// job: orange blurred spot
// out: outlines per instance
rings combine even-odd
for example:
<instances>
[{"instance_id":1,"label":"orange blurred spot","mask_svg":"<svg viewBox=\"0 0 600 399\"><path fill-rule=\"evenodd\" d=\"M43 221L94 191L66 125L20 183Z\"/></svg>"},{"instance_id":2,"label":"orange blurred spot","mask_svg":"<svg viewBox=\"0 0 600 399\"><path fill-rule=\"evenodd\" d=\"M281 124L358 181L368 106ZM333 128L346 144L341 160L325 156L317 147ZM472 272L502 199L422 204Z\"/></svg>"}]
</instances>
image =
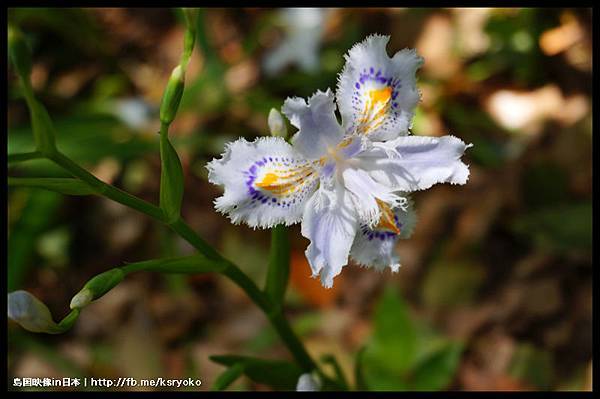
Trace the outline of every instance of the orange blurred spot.
<instances>
[{"instance_id":1,"label":"orange blurred spot","mask_svg":"<svg viewBox=\"0 0 600 399\"><path fill-rule=\"evenodd\" d=\"M328 289L322 286L319 278L311 278L312 272L304 253L299 251L292 251L291 258L291 266L290 277L292 286L296 289L305 300L312 305L321 308L329 307L334 303L339 294L341 285L343 280L343 275L341 274L336 277L332 288Z\"/></svg>"},{"instance_id":2,"label":"orange blurred spot","mask_svg":"<svg viewBox=\"0 0 600 399\"><path fill-rule=\"evenodd\" d=\"M546 31L540 36L539 43L540 47L545 54L551 56L566 50L575 44L583 38L583 30L575 18L575 17L569 14L564 14L561 19L561 26Z\"/></svg>"},{"instance_id":3,"label":"orange blurred spot","mask_svg":"<svg viewBox=\"0 0 600 399\"><path fill-rule=\"evenodd\" d=\"M427 72L431 77L443 79L448 78L455 74L459 71L461 65L460 60L453 52L453 46L455 45L456 33L451 20L448 16L436 13L432 15L428 18L418 39L415 46L419 53L427 61L423 66L423 70Z\"/></svg>"}]
</instances>

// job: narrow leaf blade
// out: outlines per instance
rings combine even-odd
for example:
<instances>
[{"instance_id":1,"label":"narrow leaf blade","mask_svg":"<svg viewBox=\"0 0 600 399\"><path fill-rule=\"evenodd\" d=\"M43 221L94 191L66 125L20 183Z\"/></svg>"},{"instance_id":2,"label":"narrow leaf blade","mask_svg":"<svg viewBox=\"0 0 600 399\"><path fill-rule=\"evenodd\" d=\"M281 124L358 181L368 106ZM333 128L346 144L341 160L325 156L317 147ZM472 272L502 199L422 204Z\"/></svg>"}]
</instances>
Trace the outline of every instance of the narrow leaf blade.
<instances>
[{"instance_id":1,"label":"narrow leaf blade","mask_svg":"<svg viewBox=\"0 0 600 399\"><path fill-rule=\"evenodd\" d=\"M252 357L230 355L225 356L211 356L210 359L217 363L230 367L236 364L243 365L245 375L256 383L268 385L275 389L284 390L295 390L298 379L303 372L301 368L295 364L286 361L261 359Z\"/></svg>"},{"instance_id":2,"label":"narrow leaf blade","mask_svg":"<svg viewBox=\"0 0 600 399\"><path fill-rule=\"evenodd\" d=\"M165 213L169 222L174 222L179 218L183 196L184 183L182 166L177 153L168 139L166 132L162 132L160 141L161 167L160 200L160 206Z\"/></svg>"}]
</instances>

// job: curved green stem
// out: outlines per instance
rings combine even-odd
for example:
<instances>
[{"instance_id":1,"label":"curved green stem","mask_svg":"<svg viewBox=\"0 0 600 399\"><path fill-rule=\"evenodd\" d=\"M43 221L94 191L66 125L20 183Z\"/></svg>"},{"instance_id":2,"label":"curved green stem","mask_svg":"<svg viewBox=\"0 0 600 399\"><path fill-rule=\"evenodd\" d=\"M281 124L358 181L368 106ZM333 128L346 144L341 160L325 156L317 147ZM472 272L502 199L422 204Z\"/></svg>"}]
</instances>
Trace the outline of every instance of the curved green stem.
<instances>
[{"instance_id":1,"label":"curved green stem","mask_svg":"<svg viewBox=\"0 0 600 399\"><path fill-rule=\"evenodd\" d=\"M100 180L85 169L57 150L57 151L49 156L50 161L51 160L71 174L88 184L100 194L117 202L146 214L162 222L165 222L165 215L161 209L139 198Z\"/></svg>"},{"instance_id":2,"label":"curved green stem","mask_svg":"<svg viewBox=\"0 0 600 399\"><path fill-rule=\"evenodd\" d=\"M169 227L208 258L217 261L224 262L228 265L221 273L239 286L266 315L279 335L301 367L308 371L318 368L300 341L283 315L280 306L273 304L251 279L234 264L224 258L213 248L197 235L194 230L180 218L173 223L168 224ZM50 159L74 176L84 181L103 195L117 202L139 211L161 222L166 223L166 218L161 209L135 196L121 190L100 180L59 151L51 155Z\"/></svg>"},{"instance_id":3,"label":"curved green stem","mask_svg":"<svg viewBox=\"0 0 600 399\"><path fill-rule=\"evenodd\" d=\"M31 160L39 159L43 158L43 156L41 152L37 151L31 151L33 152L22 153L8 154L7 159L9 164Z\"/></svg>"},{"instance_id":4,"label":"curved green stem","mask_svg":"<svg viewBox=\"0 0 600 399\"><path fill-rule=\"evenodd\" d=\"M194 230L181 218L180 218L173 223L168 224L169 227L181 237L184 239L201 253L207 257L214 260L222 260L223 258L215 249L198 236Z\"/></svg>"}]
</instances>

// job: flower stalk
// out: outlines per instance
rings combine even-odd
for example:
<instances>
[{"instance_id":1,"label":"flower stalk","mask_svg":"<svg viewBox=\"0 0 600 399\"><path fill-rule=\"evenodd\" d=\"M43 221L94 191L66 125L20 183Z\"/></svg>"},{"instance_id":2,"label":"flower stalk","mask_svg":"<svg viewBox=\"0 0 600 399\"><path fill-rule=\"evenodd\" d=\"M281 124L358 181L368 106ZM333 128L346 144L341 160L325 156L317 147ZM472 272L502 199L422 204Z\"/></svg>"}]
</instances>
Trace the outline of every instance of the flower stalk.
<instances>
[{"instance_id":1,"label":"flower stalk","mask_svg":"<svg viewBox=\"0 0 600 399\"><path fill-rule=\"evenodd\" d=\"M89 187L89 193L100 195L145 214L156 220L165 224L200 252L192 257L132 263L119 268L112 269L93 278L73 298L70 305L73 310L59 323L54 323L45 306L38 300L32 300L26 296L27 304L33 304L33 309L41 309L47 325L42 328L33 327L32 331L60 333L69 329L78 318L80 310L115 287L129 273L140 271L189 274L215 272L223 275L238 285L265 314L301 368L307 371L315 370L325 377L310 356L284 316L281 304L274 301L275 297L283 297L283 293L269 294L264 292L240 269L203 240L180 216L180 209L183 192L183 176L178 156L168 139L168 129L177 112L184 88L185 73L195 43L197 14L195 10L184 10L187 27L184 42L184 51L179 65L175 67L165 90L161 104L160 152L162 161L160 206L156 206L99 179L57 149L54 142L54 129L47 111L35 97L31 87L26 53L20 32L13 30L9 35L9 44L11 48L11 59L16 68L24 88L25 97L30 111L37 148L34 152L9 155L9 162L19 162L34 159L49 159L74 177L77 181ZM71 181L63 180L47 184L40 179L35 181L13 180L13 183L42 187L59 186L65 194L74 189L79 195L86 191L79 186L75 187ZM287 271L280 269L280 279L287 280ZM283 262L285 256L277 256Z\"/></svg>"}]
</instances>

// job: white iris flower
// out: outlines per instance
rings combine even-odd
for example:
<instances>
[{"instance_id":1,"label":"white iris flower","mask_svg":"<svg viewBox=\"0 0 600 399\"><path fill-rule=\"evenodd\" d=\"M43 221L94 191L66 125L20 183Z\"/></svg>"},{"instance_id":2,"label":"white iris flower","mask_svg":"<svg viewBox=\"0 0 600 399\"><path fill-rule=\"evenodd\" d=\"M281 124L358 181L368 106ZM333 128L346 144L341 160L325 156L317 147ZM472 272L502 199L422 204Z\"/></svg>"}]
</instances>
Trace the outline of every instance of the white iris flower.
<instances>
[{"instance_id":1,"label":"white iris flower","mask_svg":"<svg viewBox=\"0 0 600 399\"><path fill-rule=\"evenodd\" d=\"M245 222L251 227L269 228L282 223L288 225L302 222L302 235L312 241L305 252L315 278L319 274L324 287L332 287L334 278L348 262L349 256L361 265L374 267L380 270L389 267L395 272L400 265L394 250L396 241L411 234L416 220L406 193L426 189L437 183L466 184L470 170L460 159L468 145L454 136L434 137L410 136L408 132L420 94L416 87L415 73L424 60L413 50L403 49L390 58L385 50L390 37L374 35L353 47L346 56L346 64L339 78L336 99L331 90L316 92L307 102L300 98L287 98L281 110L298 130L289 144L282 137L263 137L251 142L241 138L227 146L222 158L211 161L208 165L210 182L224 186L224 194L215 201L216 210L228 215L233 223ZM341 115L342 125L337 121L335 98Z\"/></svg>"},{"instance_id":2,"label":"white iris flower","mask_svg":"<svg viewBox=\"0 0 600 399\"><path fill-rule=\"evenodd\" d=\"M295 64L300 67L303 71L313 73L317 71L319 64L318 52L324 31L324 24L330 10L319 8L285 8L280 10L278 16L282 26L285 30L285 36L280 44L274 49L266 54L263 65L266 73L270 75L277 75L287 66L291 64Z\"/></svg>"}]
</instances>

